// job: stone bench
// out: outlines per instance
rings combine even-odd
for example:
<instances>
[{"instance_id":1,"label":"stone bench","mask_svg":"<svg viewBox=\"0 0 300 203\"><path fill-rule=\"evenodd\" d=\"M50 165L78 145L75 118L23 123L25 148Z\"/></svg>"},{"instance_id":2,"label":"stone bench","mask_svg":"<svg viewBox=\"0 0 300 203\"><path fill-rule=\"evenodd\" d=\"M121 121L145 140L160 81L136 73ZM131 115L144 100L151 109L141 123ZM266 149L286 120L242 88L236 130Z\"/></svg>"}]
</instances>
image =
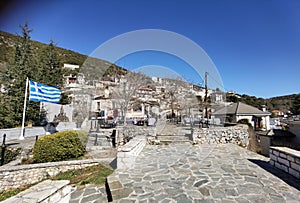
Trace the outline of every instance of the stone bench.
<instances>
[{"instance_id":1,"label":"stone bench","mask_svg":"<svg viewBox=\"0 0 300 203\"><path fill-rule=\"evenodd\" d=\"M298 179L300 179L300 151L295 150L285 147L270 147L270 159L269 163L279 169L284 171L297 178Z\"/></svg>"},{"instance_id":2,"label":"stone bench","mask_svg":"<svg viewBox=\"0 0 300 203\"><path fill-rule=\"evenodd\" d=\"M127 143L123 146L118 149L117 158L117 168L119 169L123 169L130 168L133 164L136 158L143 149L146 144L146 138L143 136L137 136L132 139Z\"/></svg>"},{"instance_id":3,"label":"stone bench","mask_svg":"<svg viewBox=\"0 0 300 203\"><path fill-rule=\"evenodd\" d=\"M123 146L118 149L117 158L117 169L120 170L125 170L133 166L134 163L136 159L146 144L146 140L145 136L136 136ZM125 188L121 183L119 179L119 177L114 171L114 173L107 177L107 186L109 191L109 195L112 201L113 200L119 200L119 199L127 197L132 191L133 190L129 188Z\"/></svg>"},{"instance_id":4,"label":"stone bench","mask_svg":"<svg viewBox=\"0 0 300 203\"><path fill-rule=\"evenodd\" d=\"M39 202L46 203L50 202L52 203L65 202L69 202L72 188L69 184L69 180L60 180L58 181L46 180L34 186L33 186L26 190L18 194L3 201L3 203L17 203L22 202L41 203Z\"/></svg>"}]
</instances>

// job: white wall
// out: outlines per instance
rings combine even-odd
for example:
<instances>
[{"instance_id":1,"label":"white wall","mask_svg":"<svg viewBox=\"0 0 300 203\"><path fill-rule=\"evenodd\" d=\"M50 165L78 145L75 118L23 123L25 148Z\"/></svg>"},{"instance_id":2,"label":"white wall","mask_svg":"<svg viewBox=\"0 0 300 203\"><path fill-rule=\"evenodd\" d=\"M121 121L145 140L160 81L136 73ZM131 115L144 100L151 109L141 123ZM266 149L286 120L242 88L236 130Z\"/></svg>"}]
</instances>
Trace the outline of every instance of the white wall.
<instances>
[{"instance_id":1,"label":"white wall","mask_svg":"<svg viewBox=\"0 0 300 203\"><path fill-rule=\"evenodd\" d=\"M47 112L46 116L48 120L48 122L53 122L54 117L55 115L57 116L60 112L62 106L64 111L64 112L69 119L69 122L72 122L73 112L73 107L70 105L64 105L49 103L42 102L42 104L41 104L46 111Z\"/></svg>"}]
</instances>

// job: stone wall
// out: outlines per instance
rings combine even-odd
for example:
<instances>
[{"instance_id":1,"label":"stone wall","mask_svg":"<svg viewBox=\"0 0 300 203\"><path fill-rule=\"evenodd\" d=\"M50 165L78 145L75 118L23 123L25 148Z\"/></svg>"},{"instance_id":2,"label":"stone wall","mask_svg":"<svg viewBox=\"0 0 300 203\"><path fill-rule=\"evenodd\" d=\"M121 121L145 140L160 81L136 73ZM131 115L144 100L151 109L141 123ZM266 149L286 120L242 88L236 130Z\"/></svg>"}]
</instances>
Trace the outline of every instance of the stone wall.
<instances>
[{"instance_id":1,"label":"stone wall","mask_svg":"<svg viewBox=\"0 0 300 203\"><path fill-rule=\"evenodd\" d=\"M269 163L279 169L284 171L297 178L298 179L300 179L300 151L295 150L285 147L270 147L270 159Z\"/></svg>"},{"instance_id":2,"label":"stone wall","mask_svg":"<svg viewBox=\"0 0 300 203\"><path fill-rule=\"evenodd\" d=\"M29 184L33 184L42 180L56 175L60 172L64 172L68 170L75 169L79 169L98 164L103 160L91 159L89 160L79 160L71 161L55 162L35 164L23 165L12 166L8 166L4 165L5 166L0 167L0 190L6 190L14 188L19 188L20 186L24 186Z\"/></svg>"},{"instance_id":3,"label":"stone wall","mask_svg":"<svg viewBox=\"0 0 300 203\"><path fill-rule=\"evenodd\" d=\"M152 136L156 136L156 127L154 126L145 126L127 125L129 126L121 127L123 126L117 127L117 133L116 144L117 146L125 144L128 141L133 138L137 136L145 136L143 137Z\"/></svg>"},{"instance_id":4,"label":"stone wall","mask_svg":"<svg viewBox=\"0 0 300 203\"><path fill-rule=\"evenodd\" d=\"M220 127L202 128L204 129L198 128L194 128L193 131L193 142L198 143L219 144L231 143L244 146L248 146L249 142L249 138L248 127L247 125L239 125L235 126L225 127Z\"/></svg>"},{"instance_id":5,"label":"stone wall","mask_svg":"<svg viewBox=\"0 0 300 203\"><path fill-rule=\"evenodd\" d=\"M68 180L60 180L54 181L50 180L46 180L34 186L33 186L26 190L21 192L18 194L10 198L6 199L3 203L7 203L26 202L32 202L41 203L39 202L48 203L58 203L69 202L71 196L71 192L72 186L68 185L70 181Z\"/></svg>"}]
</instances>

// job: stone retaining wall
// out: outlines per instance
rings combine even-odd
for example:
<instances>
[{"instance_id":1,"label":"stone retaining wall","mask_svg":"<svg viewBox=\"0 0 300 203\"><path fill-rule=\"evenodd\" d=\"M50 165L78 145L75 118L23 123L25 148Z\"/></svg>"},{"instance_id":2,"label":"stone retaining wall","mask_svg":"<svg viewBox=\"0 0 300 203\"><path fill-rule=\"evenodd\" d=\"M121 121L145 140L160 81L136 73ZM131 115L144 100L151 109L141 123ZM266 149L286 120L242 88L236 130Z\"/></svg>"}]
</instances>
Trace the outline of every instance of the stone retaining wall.
<instances>
[{"instance_id":1,"label":"stone retaining wall","mask_svg":"<svg viewBox=\"0 0 300 203\"><path fill-rule=\"evenodd\" d=\"M270 147L270 159L269 163L279 169L284 171L297 178L298 179L300 179L300 151L295 150L285 147Z\"/></svg>"},{"instance_id":2,"label":"stone retaining wall","mask_svg":"<svg viewBox=\"0 0 300 203\"><path fill-rule=\"evenodd\" d=\"M129 168L134 164L135 160L139 154L143 149L146 144L146 140L145 136L136 136L123 146L118 149L117 158L117 168L120 169L124 169Z\"/></svg>"},{"instance_id":3,"label":"stone retaining wall","mask_svg":"<svg viewBox=\"0 0 300 203\"><path fill-rule=\"evenodd\" d=\"M32 202L41 203L39 202L48 203L58 203L69 202L71 196L71 192L72 186L68 185L70 181L68 180L58 180L56 181L46 180L34 186L33 186L26 190L10 198L6 199L3 203L7 203L26 202Z\"/></svg>"},{"instance_id":4,"label":"stone retaining wall","mask_svg":"<svg viewBox=\"0 0 300 203\"><path fill-rule=\"evenodd\" d=\"M121 127L123 126L117 127L117 133L116 144L117 146L122 145L128 140L129 140L137 136L145 136L143 137L152 136L156 136L156 127L154 126L145 126L127 125L129 126Z\"/></svg>"},{"instance_id":5,"label":"stone retaining wall","mask_svg":"<svg viewBox=\"0 0 300 203\"><path fill-rule=\"evenodd\" d=\"M196 144L197 143L220 144L231 143L244 146L248 146L249 142L249 138L248 127L247 125L236 125L238 126L224 127L220 127L202 128L204 129L198 128L194 128L193 131L193 140Z\"/></svg>"},{"instance_id":6,"label":"stone retaining wall","mask_svg":"<svg viewBox=\"0 0 300 203\"><path fill-rule=\"evenodd\" d=\"M42 180L56 175L60 172L64 172L68 170L75 169L79 169L98 164L103 160L92 159L87 160L79 160L71 161L55 162L47 163L33 164L25 165L9 166L3 165L5 166L0 167L0 190L6 190L16 188L30 184L33 184Z\"/></svg>"}]
</instances>

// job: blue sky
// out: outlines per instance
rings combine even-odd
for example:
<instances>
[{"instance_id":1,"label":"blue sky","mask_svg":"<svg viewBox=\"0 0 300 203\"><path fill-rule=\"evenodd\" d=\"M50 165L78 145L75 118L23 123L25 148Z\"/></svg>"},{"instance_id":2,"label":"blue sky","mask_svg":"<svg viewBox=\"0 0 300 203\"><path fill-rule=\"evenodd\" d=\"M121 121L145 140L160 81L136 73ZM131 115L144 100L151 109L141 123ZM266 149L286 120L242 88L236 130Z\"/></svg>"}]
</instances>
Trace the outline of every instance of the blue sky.
<instances>
[{"instance_id":1,"label":"blue sky","mask_svg":"<svg viewBox=\"0 0 300 203\"><path fill-rule=\"evenodd\" d=\"M210 57L219 72L226 90L233 90L241 94L247 94L267 98L282 95L300 93L300 1L296 0L193 0L164 0L78 0L74 1L68 0L36 0L18 1L14 0L1 6L0 19L0 29L12 33L20 33L19 25L27 20L33 31L31 36L33 40L48 43L50 39L54 39L58 46L89 55L100 45L110 39L127 32L142 29L161 29L171 31L184 36L198 44ZM119 64L137 69L137 66L148 65L155 59L168 62L161 62L153 61L153 64L160 63L177 72L188 80L198 83L204 82L184 66L184 62L168 57L163 58L147 51L144 55L138 54L134 57L124 58Z\"/></svg>"}]
</instances>

